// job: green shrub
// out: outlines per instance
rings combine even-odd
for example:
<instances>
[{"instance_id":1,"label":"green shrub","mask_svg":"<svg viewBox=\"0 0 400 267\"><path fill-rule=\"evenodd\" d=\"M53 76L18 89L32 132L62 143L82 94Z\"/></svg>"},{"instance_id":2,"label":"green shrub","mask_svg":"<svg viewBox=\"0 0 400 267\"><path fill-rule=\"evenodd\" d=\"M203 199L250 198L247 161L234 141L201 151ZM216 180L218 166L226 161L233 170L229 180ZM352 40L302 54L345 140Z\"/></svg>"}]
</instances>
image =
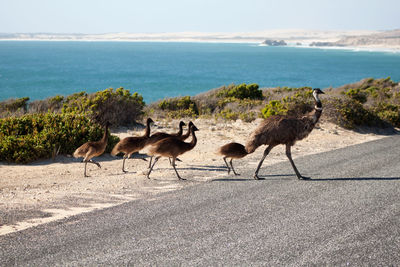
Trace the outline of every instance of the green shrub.
<instances>
[{"instance_id":1,"label":"green shrub","mask_svg":"<svg viewBox=\"0 0 400 267\"><path fill-rule=\"evenodd\" d=\"M357 101L358 101L363 104L363 103L367 102L367 95L368 97L366 90L361 90L360 88L356 88L354 89L350 89L345 92L345 95ZM371 88L370 86L369 88Z\"/></svg>"},{"instance_id":2,"label":"green shrub","mask_svg":"<svg viewBox=\"0 0 400 267\"><path fill-rule=\"evenodd\" d=\"M232 111L232 109L228 108L226 109L225 109L221 111L220 112L216 117L218 118L219 117L223 118L227 120L237 120L239 117L239 113Z\"/></svg>"},{"instance_id":3,"label":"green shrub","mask_svg":"<svg viewBox=\"0 0 400 267\"><path fill-rule=\"evenodd\" d=\"M305 113L309 112L313 109L313 105L312 90L310 87L292 88L285 87L284 90L291 93L285 97L284 97L279 100L271 100L265 105L261 111L262 117L266 118L273 115L282 115L299 116ZM282 88L279 88L280 93Z\"/></svg>"},{"instance_id":4,"label":"green shrub","mask_svg":"<svg viewBox=\"0 0 400 267\"><path fill-rule=\"evenodd\" d=\"M261 111L263 117L266 118L267 118L273 115L286 115L288 111L287 106L280 101L278 100L272 100L267 104L266 104L264 108Z\"/></svg>"},{"instance_id":5,"label":"green shrub","mask_svg":"<svg viewBox=\"0 0 400 267\"><path fill-rule=\"evenodd\" d=\"M45 114L29 114L17 118L13 117L0 119L0 161L4 161L20 163L28 163L40 159L49 158L53 155L54 148L59 149L60 154L72 154L76 148L88 141L97 141L103 136L103 129L98 125L91 122L87 117L80 115L47 113ZM118 137L110 137L107 153L119 141Z\"/></svg>"},{"instance_id":6,"label":"green shrub","mask_svg":"<svg viewBox=\"0 0 400 267\"><path fill-rule=\"evenodd\" d=\"M142 96L135 92L132 95L129 90L121 88L115 89L110 88L92 94L88 94L84 91L70 95L66 97L60 96L53 97L42 100L38 100L28 103L29 98L12 99L0 102L0 117L19 116L28 113L46 113L49 111L57 113L71 114L80 114L88 116L94 121L100 124L103 124L108 121L114 126L123 125L130 125L141 119L144 113L143 110L145 104Z\"/></svg>"},{"instance_id":7,"label":"green shrub","mask_svg":"<svg viewBox=\"0 0 400 267\"><path fill-rule=\"evenodd\" d=\"M240 119L245 122L250 122L256 119L257 117L257 113L253 111L249 111L249 112L240 113L239 115L239 119Z\"/></svg>"},{"instance_id":8,"label":"green shrub","mask_svg":"<svg viewBox=\"0 0 400 267\"><path fill-rule=\"evenodd\" d=\"M385 102L380 102L372 109L375 114L381 119L391 124L396 127L400 127L400 109L399 105L390 104Z\"/></svg>"},{"instance_id":9,"label":"green shrub","mask_svg":"<svg viewBox=\"0 0 400 267\"><path fill-rule=\"evenodd\" d=\"M342 127L349 129L353 129L359 126L371 126L384 127L386 124L373 112L363 106L363 104L356 100L348 98L344 99L337 98L333 98L326 102L327 107L325 113L327 115L329 120Z\"/></svg>"},{"instance_id":10,"label":"green shrub","mask_svg":"<svg viewBox=\"0 0 400 267\"><path fill-rule=\"evenodd\" d=\"M158 107L167 115L167 117L175 118L188 117L195 117L200 114L199 113L196 103L192 100L190 96L183 96L185 97L172 98L163 100L158 103Z\"/></svg>"},{"instance_id":11,"label":"green shrub","mask_svg":"<svg viewBox=\"0 0 400 267\"><path fill-rule=\"evenodd\" d=\"M82 92L71 95L66 98L63 104L62 113L87 114L91 119L100 124L105 124L107 121L114 125L128 125L134 123L143 116L143 108L145 104L142 96L135 92L131 95L130 91L122 88L115 89L109 88L89 95L86 92Z\"/></svg>"},{"instance_id":12,"label":"green shrub","mask_svg":"<svg viewBox=\"0 0 400 267\"><path fill-rule=\"evenodd\" d=\"M245 84L241 84L237 86L229 87L218 92L217 96L220 97L243 99L262 99L263 97L262 91L259 88L258 84L251 84L247 85Z\"/></svg>"}]
</instances>

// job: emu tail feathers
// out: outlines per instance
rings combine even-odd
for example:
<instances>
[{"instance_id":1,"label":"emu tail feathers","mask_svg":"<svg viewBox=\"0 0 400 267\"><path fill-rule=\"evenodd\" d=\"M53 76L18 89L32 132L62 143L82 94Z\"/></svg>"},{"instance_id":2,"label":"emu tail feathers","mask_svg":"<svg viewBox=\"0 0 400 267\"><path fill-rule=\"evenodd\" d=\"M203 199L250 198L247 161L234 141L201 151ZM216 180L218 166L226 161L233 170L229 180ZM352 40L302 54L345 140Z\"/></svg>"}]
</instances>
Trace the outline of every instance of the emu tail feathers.
<instances>
[{"instance_id":1,"label":"emu tail feathers","mask_svg":"<svg viewBox=\"0 0 400 267\"><path fill-rule=\"evenodd\" d=\"M116 156L120 151L119 150L119 143L117 143L112 150L111 153L112 156Z\"/></svg>"},{"instance_id":2,"label":"emu tail feathers","mask_svg":"<svg viewBox=\"0 0 400 267\"><path fill-rule=\"evenodd\" d=\"M77 148L73 154L74 159L75 158L79 158L80 157L79 148L78 149Z\"/></svg>"}]
</instances>

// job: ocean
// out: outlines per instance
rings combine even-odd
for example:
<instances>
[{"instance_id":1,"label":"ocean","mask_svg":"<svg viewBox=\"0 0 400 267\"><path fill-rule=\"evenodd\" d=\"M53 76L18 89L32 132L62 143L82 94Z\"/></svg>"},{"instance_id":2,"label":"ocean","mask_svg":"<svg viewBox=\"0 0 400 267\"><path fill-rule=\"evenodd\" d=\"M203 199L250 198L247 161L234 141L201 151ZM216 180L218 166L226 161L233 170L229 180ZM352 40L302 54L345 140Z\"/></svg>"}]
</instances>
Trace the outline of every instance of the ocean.
<instances>
[{"instance_id":1,"label":"ocean","mask_svg":"<svg viewBox=\"0 0 400 267\"><path fill-rule=\"evenodd\" d=\"M110 88L122 87L141 94L147 104L162 98L196 94L225 85L247 83L256 83L263 87L287 86L292 87L310 86L323 88L336 87L369 77L378 78L385 78L389 76L395 81L400 81L400 53L294 47L270 47L244 43L238 44L216 43L127 42L11 41L0 41L0 100L21 97L29 97L33 100L59 95L68 95L79 91L93 92Z\"/></svg>"}]
</instances>

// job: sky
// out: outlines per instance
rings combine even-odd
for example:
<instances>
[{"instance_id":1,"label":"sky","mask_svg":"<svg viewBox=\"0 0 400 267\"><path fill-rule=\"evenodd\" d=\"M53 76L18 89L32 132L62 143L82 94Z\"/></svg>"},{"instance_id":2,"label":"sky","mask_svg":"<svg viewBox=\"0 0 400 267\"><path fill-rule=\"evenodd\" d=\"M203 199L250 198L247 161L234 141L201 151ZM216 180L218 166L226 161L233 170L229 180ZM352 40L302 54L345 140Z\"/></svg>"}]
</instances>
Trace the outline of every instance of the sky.
<instances>
[{"instance_id":1,"label":"sky","mask_svg":"<svg viewBox=\"0 0 400 267\"><path fill-rule=\"evenodd\" d=\"M266 30L287 29L332 30L391 30L400 28L400 0L0 0L0 33L89 33L87 34L124 32L131 33L192 32L254 32Z\"/></svg>"}]
</instances>

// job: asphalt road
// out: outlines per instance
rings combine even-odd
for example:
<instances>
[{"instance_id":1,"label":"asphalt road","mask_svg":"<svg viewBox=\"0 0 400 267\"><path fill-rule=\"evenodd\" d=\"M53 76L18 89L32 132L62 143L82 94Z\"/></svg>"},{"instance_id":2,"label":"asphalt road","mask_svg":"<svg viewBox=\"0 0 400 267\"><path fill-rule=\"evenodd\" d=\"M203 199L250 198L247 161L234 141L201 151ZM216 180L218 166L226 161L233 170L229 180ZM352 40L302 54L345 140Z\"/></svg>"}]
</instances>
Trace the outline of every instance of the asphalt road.
<instances>
[{"instance_id":1,"label":"asphalt road","mask_svg":"<svg viewBox=\"0 0 400 267\"><path fill-rule=\"evenodd\" d=\"M111 208L70 218L0 237L0 265L54 266L58 265L91 266L191 265L247 265L288 266L314 265L321 266L400 266L400 135L376 141L329 152L295 159L299 171L306 176L311 176L313 180L299 181L294 175L289 162L261 168L260 174L265 180L256 181L251 178L255 170L237 165L243 176L216 180L169 193L161 194L153 199L135 201Z\"/></svg>"}]
</instances>

